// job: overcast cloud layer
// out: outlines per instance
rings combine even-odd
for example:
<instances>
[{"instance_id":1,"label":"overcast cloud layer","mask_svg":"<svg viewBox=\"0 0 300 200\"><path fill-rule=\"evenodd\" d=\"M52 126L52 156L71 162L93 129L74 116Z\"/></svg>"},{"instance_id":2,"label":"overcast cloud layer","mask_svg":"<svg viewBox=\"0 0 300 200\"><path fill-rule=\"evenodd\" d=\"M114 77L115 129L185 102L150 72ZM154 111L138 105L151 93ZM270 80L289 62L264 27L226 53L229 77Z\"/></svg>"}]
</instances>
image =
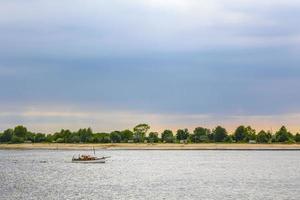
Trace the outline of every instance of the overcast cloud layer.
<instances>
[{"instance_id":1,"label":"overcast cloud layer","mask_svg":"<svg viewBox=\"0 0 300 200\"><path fill-rule=\"evenodd\" d=\"M284 123L294 130L299 130L300 110L300 25L300 1L292 0L272 0L267 1L249 0L214 0L210 1L194 0L130 0L109 0L54 0L50 1L36 0L1 0L0 7L0 130L22 123L35 130L48 131L64 128L75 129L86 125L100 131L129 128L140 122L148 122L158 130L165 128L194 127L198 125L214 126L220 124L230 127L243 123L259 128L277 127Z\"/></svg>"}]
</instances>

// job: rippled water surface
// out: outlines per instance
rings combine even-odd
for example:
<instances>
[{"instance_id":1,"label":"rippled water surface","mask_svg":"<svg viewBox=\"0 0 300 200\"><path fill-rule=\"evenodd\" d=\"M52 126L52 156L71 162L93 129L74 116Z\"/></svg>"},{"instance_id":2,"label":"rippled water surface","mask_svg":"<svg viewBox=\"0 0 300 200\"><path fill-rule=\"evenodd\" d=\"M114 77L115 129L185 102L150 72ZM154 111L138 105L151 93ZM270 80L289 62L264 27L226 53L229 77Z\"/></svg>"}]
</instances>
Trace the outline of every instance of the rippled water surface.
<instances>
[{"instance_id":1,"label":"rippled water surface","mask_svg":"<svg viewBox=\"0 0 300 200\"><path fill-rule=\"evenodd\" d=\"M105 164L76 164L69 161L74 154L82 153L82 151L64 151L32 150L21 151L13 150L0 150L0 199L83 199L281 199L300 199L300 151L129 151L115 150L97 151L98 155L112 156Z\"/></svg>"}]
</instances>

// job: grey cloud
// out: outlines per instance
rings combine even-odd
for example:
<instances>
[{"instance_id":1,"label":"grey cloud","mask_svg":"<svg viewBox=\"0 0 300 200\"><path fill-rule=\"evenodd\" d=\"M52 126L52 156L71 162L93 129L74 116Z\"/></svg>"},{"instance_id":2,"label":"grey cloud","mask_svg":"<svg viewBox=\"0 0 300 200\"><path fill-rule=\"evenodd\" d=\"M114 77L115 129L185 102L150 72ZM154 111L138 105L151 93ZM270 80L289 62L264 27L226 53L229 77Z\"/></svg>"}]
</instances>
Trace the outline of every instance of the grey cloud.
<instances>
[{"instance_id":1,"label":"grey cloud","mask_svg":"<svg viewBox=\"0 0 300 200\"><path fill-rule=\"evenodd\" d=\"M196 1L192 0L160 1L113 1L0 1L0 76L1 104L34 105L42 102L46 103L65 104L71 103L80 106L87 104L96 107L100 105L112 110L123 110L144 111L148 113L246 115L268 115L290 112L299 112L299 103L300 96L297 90L300 85L299 55L300 31L297 24L299 5L296 1L233 1Z\"/></svg>"}]
</instances>

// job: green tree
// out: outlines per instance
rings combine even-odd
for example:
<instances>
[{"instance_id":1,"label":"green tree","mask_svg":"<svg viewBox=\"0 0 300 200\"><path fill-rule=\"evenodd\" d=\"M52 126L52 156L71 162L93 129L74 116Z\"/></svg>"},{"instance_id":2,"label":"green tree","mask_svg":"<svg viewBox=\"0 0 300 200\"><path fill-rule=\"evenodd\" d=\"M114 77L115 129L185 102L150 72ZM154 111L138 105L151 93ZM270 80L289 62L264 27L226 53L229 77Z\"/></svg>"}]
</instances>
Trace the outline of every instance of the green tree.
<instances>
[{"instance_id":1,"label":"green tree","mask_svg":"<svg viewBox=\"0 0 300 200\"><path fill-rule=\"evenodd\" d=\"M275 135L276 137L276 141L279 142L288 142L293 140L293 135L289 132L287 130L285 126L283 126L278 130L280 131L277 131Z\"/></svg>"},{"instance_id":2,"label":"green tree","mask_svg":"<svg viewBox=\"0 0 300 200\"><path fill-rule=\"evenodd\" d=\"M298 132L295 136L295 140L296 142L300 142L300 134Z\"/></svg>"},{"instance_id":3,"label":"green tree","mask_svg":"<svg viewBox=\"0 0 300 200\"><path fill-rule=\"evenodd\" d=\"M25 136L27 132L27 128L23 126L19 125L20 126L16 126L14 129L14 135L21 138L25 138Z\"/></svg>"},{"instance_id":4,"label":"green tree","mask_svg":"<svg viewBox=\"0 0 300 200\"><path fill-rule=\"evenodd\" d=\"M80 137L76 134L72 134L68 140L68 142L73 143L79 143L80 141Z\"/></svg>"},{"instance_id":5,"label":"green tree","mask_svg":"<svg viewBox=\"0 0 300 200\"><path fill-rule=\"evenodd\" d=\"M233 143L234 139L234 136L232 135L227 135L224 140L224 142L229 143Z\"/></svg>"},{"instance_id":6,"label":"green tree","mask_svg":"<svg viewBox=\"0 0 300 200\"><path fill-rule=\"evenodd\" d=\"M93 140L93 136L92 129L90 128L85 128L83 129L79 129L78 132L79 138L80 136L80 141L84 143L88 142L92 142Z\"/></svg>"},{"instance_id":7,"label":"green tree","mask_svg":"<svg viewBox=\"0 0 300 200\"><path fill-rule=\"evenodd\" d=\"M248 142L250 140L256 140L256 133L255 129L252 129L251 126L246 126L248 127L243 126L239 126L235 131L234 133L234 137L237 143L238 142Z\"/></svg>"},{"instance_id":8,"label":"green tree","mask_svg":"<svg viewBox=\"0 0 300 200\"><path fill-rule=\"evenodd\" d=\"M162 141L168 143L173 143L174 139L173 132L170 130L164 130L162 134L161 135Z\"/></svg>"},{"instance_id":9,"label":"green tree","mask_svg":"<svg viewBox=\"0 0 300 200\"><path fill-rule=\"evenodd\" d=\"M78 134L76 133L71 133L71 131L69 130L61 129L61 131L54 134L52 138L53 141L55 141L59 138L63 139L64 144L65 143L70 142L70 140L73 135L74 134Z\"/></svg>"},{"instance_id":10,"label":"green tree","mask_svg":"<svg viewBox=\"0 0 300 200\"><path fill-rule=\"evenodd\" d=\"M210 142L214 142L214 133L212 130L209 134L208 132L207 138L208 136L208 141Z\"/></svg>"},{"instance_id":11,"label":"green tree","mask_svg":"<svg viewBox=\"0 0 300 200\"><path fill-rule=\"evenodd\" d=\"M94 142L99 143L109 143L111 142L110 138L110 134L106 133L97 133L95 134L94 135Z\"/></svg>"},{"instance_id":12,"label":"green tree","mask_svg":"<svg viewBox=\"0 0 300 200\"><path fill-rule=\"evenodd\" d=\"M52 139L55 143L57 139L60 138L64 138L64 134L62 133L64 133L64 129L63 128L60 132L56 132L52 135Z\"/></svg>"},{"instance_id":13,"label":"green tree","mask_svg":"<svg viewBox=\"0 0 300 200\"><path fill-rule=\"evenodd\" d=\"M214 140L216 142L223 142L228 135L228 134L225 128L221 127L222 126L218 126L213 130Z\"/></svg>"},{"instance_id":14,"label":"green tree","mask_svg":"<svg viewBox=\"0 0 300 200\"><path fill-rule=\"evenodd\" d=\"M17 135L13 135L12 139L11 140L12 143L23 143L24 142L24 138L16 136Z\"/></svg>"},{"instance_id":15,"label":"green tree","mask_svg":"<svg viewBox=\"0 0 300 200\"><path fill-rule=\"evenodd\" d=\"M125 130L121 132L121 140L124 142L128 142L129 140L133 140L133 132L129 130Z\"/></svg>"},{"instance_id":16,"label":"green tree","mask_svg":"<svg viewBox=\"0 0 300 200\"><path fill-rule=\"evenodd\" d=\"M29 131L28 130L25 136L25 140L28 141L35 142L35 134Z\"/></svg>"},{"instance_id":17,"label":"green tree","mask_svg":"<svg viewBox=\"0 0 300 200\"><path fill-rule=\"evenodd\" d=\"M148 138L151 143L157 143L159 140L158 133L156 132L150 132Z\"/></svg>"},{"instance_id":18,"label":"green tree","mask_svg":"<svg viewBox=\"0 0 300 200\"><path fill-rule=\"evenodd\" d=\"M34 141L37 142L45 142L46 141L46 137L45 134L39 133L37 133L34 138Z\"/></svg>"},{"instance_id":19,"label":"green tree","mask_svg":"<svg viewBox=\"0 0 300 200\"><path fill-rule=\"evenodd\" d=\"M110 138L111 142L116 143L120 143L122 138L121 139L121 135L119 131L112 131L114 132L110 133Z\"/></svg>"},{"instance_id":20,"label":"green tree","mask_svg":"<svg viewBox=\"0 0 300 200\"><path fill-rule=\"evenodd\" d=\"M8 129L4 131L0 139L0 142L5 142L3 143L10 142L12 140L13 134L13 130L12 129Z\"/></svg>"},{"instance_id":21,"label":"green tree","mask_svg":"<svg viewBox=\"0 0 300 200\"><path fill-rule=\"evenodd\" d=\"M256 140L256 133L255 129L252 129L251 126L247 126L249 127L246 127L246 138L245 139L247 142L251 140Z\"/></svg>"},{"instance_id":22,"label":"green tree","mask_svg":"<svg viewBox=\"0 0 300 200\"><path fill-rule=\"evenodd\" d=\"M147 132L150 128L151 127L147 124L140 124L136 126L135 126L133 130L134 130L134 133L133 138L135 142L143 142L144 140L144 138Z\"/></svg>"},{"instance_id":23,"label":"green tree","mask_svg":"<svg viewBox=\"0 0 300 200\"><path fill-rule=\"evenodd\" d=\"M47 134L46 139L47 142L53 142L54 141L53 137L54 138L52 134Z\"/></svg>"},{"instance_id":24,"label":"green tree","mask_svg":"<svg viewBox=\"0 0 300 200\"><path fill-rule=\"evenodd\" d=\"M261 130L257 135L257 142L260 143L270 143L272 139L272 134L270 132L266 132L263 130Z\"/></svg>"},{"instance_id":25,"label":"green tree","mask_svg":"<svg viewBox=\"0 0 300 200\"><path fill-rule=\"evenodd\" d=\"M245 126L240 126L237 128L236 129L234 133L234 137L236 141L236 142L245 141L246 135L247 135Z\"/></svg>"},{"instance_id":26,"label":"green tree","mask_svg":"<svg viewBox=\"0 0 300 200\"><path fill-rule=\"evenodd\" d=\"M178 141L183 140L187 140L189 136L189 134L188 129L178 129L177 132L176 137Z\"/></svg>"},{"instance_id":27,"label":"green tree","mask_svg":"<svg viewBox=\"0 0 300 200\"><path fill-rule=\"evenodd\" d=\"M191 137L191 141L196 143L203 142L207 142L209 140L208 135L210 134L210 130L206 128L201 127L197 127L193 132L193 134L189 137Z\"/></svg>"},{"instance_id":28,"label":"green tree","mask_svg":"<svg viewBox=\"0 0 300 200\"><path fill-rule=\"evenodd\" d=\"M67 143L71 142L71 138L73 137L73 134L78 135L77 133L72 133L70 130L66 129L67 130L62 130L61 134L63 138L65 143Z\"/></svg>"}]
</instances>

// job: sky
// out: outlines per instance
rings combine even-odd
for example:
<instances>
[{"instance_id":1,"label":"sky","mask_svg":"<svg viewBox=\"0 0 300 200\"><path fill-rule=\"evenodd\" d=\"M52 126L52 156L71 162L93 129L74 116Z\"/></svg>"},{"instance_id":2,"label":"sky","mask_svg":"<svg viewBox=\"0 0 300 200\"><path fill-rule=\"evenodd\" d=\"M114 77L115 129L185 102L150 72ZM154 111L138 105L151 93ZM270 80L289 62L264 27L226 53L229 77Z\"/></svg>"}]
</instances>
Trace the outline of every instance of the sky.
<instances>
[{"instance_id":1,"label":"sky","mask_svg":"<svg viewBox=\"0 0 300 200\"><path fill-rule=\"evenodd\" d=\"M167 129L188 128L192 131L197 126L212 128L218 125L225 126L230 132L240 124L249 125L257 129L275 130L284 124L292 131L296 132L300 131L300 26L300 0L213 0L207 1L199 0L52 0L0 0L0 131L19 124L23 124L33 131L50 133L64 128L75 130L85 127L89 127L98 132L131 128L140 123L147 123L156 131Z\"/></svg>"}]
</instances>

